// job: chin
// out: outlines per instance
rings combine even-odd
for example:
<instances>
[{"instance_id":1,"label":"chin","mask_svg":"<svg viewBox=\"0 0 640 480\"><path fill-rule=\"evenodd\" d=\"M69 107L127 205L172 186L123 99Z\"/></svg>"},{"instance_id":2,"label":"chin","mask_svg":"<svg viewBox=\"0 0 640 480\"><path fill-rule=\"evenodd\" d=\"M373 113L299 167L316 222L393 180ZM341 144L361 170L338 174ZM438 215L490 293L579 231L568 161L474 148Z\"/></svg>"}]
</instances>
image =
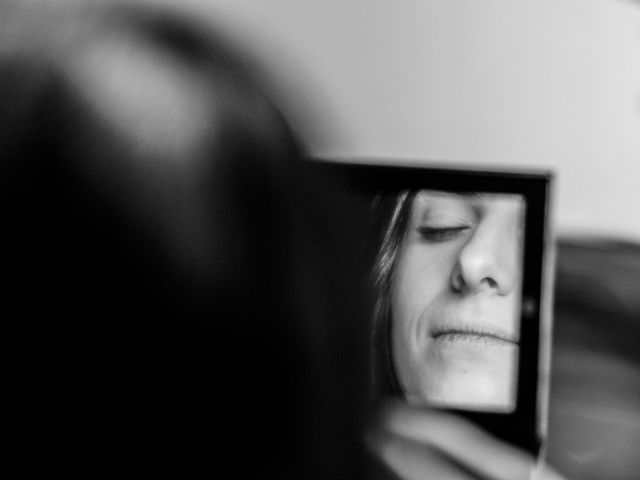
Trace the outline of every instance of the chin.
<instances>
[{"instance_id":1,"label":"chin","mask_svg":"<svg viewBox=\"0 0 640 480\"><path fill-rule=\"evenodd\" d=\"M441 349L428 356L428 360L420 375L421 382L417 382L419 391L409 397L419 397L434 405L471 410L483 410L508 413L515 408L518 349L517 344L506 347L482 349L473 348L459 349L461 348Z\"/></svg>"}]
</instances>

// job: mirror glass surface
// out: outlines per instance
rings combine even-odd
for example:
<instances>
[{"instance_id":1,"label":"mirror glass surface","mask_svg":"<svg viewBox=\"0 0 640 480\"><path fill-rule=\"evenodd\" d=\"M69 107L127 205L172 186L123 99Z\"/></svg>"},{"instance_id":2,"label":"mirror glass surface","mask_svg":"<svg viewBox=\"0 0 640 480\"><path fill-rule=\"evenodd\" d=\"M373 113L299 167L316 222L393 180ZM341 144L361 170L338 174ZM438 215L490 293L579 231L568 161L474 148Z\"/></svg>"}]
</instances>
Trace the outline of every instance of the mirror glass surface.
<instances>
[{"instance_id":1,"label":"mirror glass surface","mask_svg":"<svg viewBox=\"0 0 640 480\"><path fill-rule=\"evenodd\" d=\"M373 321L376 362L377 367L392 391L412 402L460 409L508 413L514 410L516 402L523 268L523 250L526 203L523 195L479 191L459 192L423 189L381 194L376 200L387 205L386 213L375 235L380 235L373 268L377 305Z\"/></svg>"}]
</instances>

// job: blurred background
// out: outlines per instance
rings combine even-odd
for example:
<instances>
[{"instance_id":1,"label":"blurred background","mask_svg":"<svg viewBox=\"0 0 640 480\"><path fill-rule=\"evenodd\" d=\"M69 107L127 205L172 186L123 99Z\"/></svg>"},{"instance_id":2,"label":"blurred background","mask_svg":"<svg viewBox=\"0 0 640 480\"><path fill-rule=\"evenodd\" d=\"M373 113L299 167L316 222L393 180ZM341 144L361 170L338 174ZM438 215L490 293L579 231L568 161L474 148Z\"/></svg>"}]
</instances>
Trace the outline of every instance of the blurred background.
<instances>
[{"instance_id":1,"label":"blurred background","mask_svg":"<svg viewBox=\"0 0 640 480\"><path fill-rule=\"evenodd\" d=\"M640 169L640 2L629 0L545 0L530 2L523 0L442 0L393 2L377 0L327 0L320 2L292 0L189 0L180 3L207 16L231 33L272 66L284 88L282 99L302 128L312 154L324 157L366 157L451 161L473 164L554 168L557 174L555 209L559 233L596 233L602 231L633 239L640 239L640 220L635 207L640 201L640 192L636 187Z\"/></svg>"},{"instance_id":2,"label":"blurred background","mask_svg":"<svg viewBox=\"0 0 640 480\"><path fill-rule=\"evenodd\" d=\"M315 2L292 0L184 0L128 0L132 3L160 4L191 13L210 23L259 60L272 82L264 86L285 111L311 156L340 159L376 158L382 161L432 161L477 166L552 169L556 175L553 222L559 238L549 452L550 463L571 479L633 479L640 470L640 354L636 342L640 333L640 188L640 2L629 0L441 0L392 2L377 0L327 0ZM46 1L24 0L38 6Z\"/></svg>"},{"instance_id":3,"label":"blurred background","mask_svg":"<svg viewBox=\"0 0 640 480\"><path fill-rule=\"evenodd\" d=\"M543 0L533 3L522 0L443 0L392 2L377 0L327 0L319 2L292 0L183 0L178 8L169 0L127 0L131 3L161 4L192 12L210 21L263 61L277 81L277 98L302 133L312 155L328 158L360 157L388 159L454 161L462 164L552 168L557 174L555 209L557 230L561 233L610 233L629 239L640 239L640 219L635 210L640 198L640 191L635 186L640 174L640 2L633 0Z\"/></svg>"}]
</instances>

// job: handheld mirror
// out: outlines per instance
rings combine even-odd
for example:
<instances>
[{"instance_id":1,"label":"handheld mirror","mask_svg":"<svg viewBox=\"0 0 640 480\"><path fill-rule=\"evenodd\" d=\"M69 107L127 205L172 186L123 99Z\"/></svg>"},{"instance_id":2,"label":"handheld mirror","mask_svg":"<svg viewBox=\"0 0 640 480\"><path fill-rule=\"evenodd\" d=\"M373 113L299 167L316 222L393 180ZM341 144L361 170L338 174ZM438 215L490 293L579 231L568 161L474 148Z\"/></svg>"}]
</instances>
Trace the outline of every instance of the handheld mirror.
<instances>
[{"instance_id":1,"label":"handheld mirror","mask_svg":"<svg viewBox=\"0 0 640 480\"><path fill-rule=\"evenodd\" d=\"M548 385L548 364L550 337L551 250L548 217L551 176L548 172L487 171L425 166L370 165L314 161L313 166L339 182L334 195L358 210L362 223L353 226L361 251L353 254L366 256L374 308L370 324L372 387L375 398L393 396L414 403L452 410L465 415L502 438L538 454L544 436Z\"/></svg>"}]
</instances>

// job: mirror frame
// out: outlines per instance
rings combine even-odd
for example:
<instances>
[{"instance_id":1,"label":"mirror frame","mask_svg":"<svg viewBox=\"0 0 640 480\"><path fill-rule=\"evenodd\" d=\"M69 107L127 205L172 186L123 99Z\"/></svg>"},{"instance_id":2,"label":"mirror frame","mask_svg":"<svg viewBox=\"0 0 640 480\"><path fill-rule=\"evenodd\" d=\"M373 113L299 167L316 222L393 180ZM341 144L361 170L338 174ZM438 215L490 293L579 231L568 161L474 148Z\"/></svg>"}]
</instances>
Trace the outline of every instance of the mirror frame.
<instances>
[{"instance_id":1,"label":"mirror frame","mask_svg":"<svg viewBox=\"0 0 640 480\"><path fill-rule=\"evenodd\" d=\"M546 437L548 404L551 337L551 311L553 280L554 245L550 227L550 199L553 176L550 171L528 171L487 169L429 162L410 164L397 161L352 161L309 159L307 163L315 174L327 176L341 193L361 193L367 195L394 193L403 190L435 189L459 193L474 192L520 194L526 202L521 313L521 333L515 411L508 413L498 413L438 407L465 416L499 437L536 455L540 453Z\"/></svg>"}]
</instances>

